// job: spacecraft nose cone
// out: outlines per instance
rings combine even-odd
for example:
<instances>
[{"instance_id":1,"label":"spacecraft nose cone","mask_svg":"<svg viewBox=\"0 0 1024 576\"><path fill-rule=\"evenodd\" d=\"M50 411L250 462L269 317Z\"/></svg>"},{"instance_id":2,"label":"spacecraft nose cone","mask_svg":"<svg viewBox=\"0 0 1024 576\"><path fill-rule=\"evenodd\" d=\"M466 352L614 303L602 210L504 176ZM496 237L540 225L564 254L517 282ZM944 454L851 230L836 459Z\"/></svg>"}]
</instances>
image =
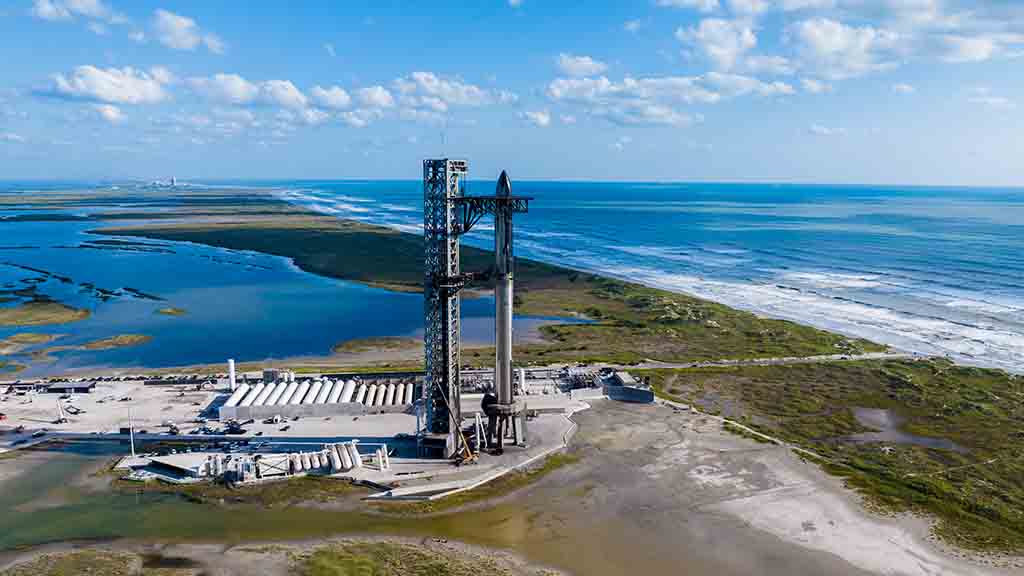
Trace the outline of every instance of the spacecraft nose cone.
<instances>
[{"instance_id":1,"label":"spacecraft nose cone","mask_svg":"<svg viewBox=\"0 0 1024 576\"><path fill-rule=\"evenodd\" d=\"M498 179L497 186L496 195L503 196L511 196L511 180L504 169Z\"/></svg>"}]
</instances>

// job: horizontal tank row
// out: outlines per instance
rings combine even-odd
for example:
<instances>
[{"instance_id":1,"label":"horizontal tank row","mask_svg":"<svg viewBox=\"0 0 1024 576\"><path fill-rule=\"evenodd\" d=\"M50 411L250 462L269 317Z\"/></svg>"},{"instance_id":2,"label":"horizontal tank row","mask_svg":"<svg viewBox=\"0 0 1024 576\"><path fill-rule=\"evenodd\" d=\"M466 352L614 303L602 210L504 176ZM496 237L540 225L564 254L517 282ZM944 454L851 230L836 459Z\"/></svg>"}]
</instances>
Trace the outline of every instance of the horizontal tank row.
<instances>
[{"instance_id":1,"label":"horizontal tank row","mask_svg":"<svg viewBox=\"0 0 1024 576\"><path fill-rule=\"evenodd\" d=\"M324 378L300 381L281 381L268 384L259 383L252 386L244 383L231 394L224 407L247 407L350 403L357 403L370 407L393 406L413 403L414 383L365 383L355 380L336 380Z\"/></svg>"}]
</instances>

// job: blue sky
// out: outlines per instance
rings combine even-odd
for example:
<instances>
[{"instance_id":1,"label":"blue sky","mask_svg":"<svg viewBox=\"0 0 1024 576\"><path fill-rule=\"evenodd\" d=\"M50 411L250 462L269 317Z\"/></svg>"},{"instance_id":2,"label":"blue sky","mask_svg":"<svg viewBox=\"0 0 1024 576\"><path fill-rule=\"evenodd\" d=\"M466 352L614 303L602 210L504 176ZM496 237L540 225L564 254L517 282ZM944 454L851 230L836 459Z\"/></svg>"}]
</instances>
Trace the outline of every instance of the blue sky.
<instances>
[{"instance_id":1,"label":"blue sky","mask_svg":"<svg viewBox=\"0 0 1024 576\"><path fill-rule=\"evenodd\" d=\"M489 178L505 167L516 177L607 180L699 180L978 185L1024 185L1024 2L1008 0L640 0L632 2L548 0L244 2L240 1L7 0L0 9L0 178L417 178L422 158L442 154L469 158L473 176Z\"/></svg>"}]
</instances>

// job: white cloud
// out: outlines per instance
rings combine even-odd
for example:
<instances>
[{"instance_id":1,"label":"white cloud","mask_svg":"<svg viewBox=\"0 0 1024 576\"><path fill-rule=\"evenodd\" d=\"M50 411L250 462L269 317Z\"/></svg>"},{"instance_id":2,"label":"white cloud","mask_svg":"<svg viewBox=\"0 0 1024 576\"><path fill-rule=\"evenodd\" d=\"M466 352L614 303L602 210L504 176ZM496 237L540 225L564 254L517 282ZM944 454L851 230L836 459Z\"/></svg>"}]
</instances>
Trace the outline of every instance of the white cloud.
<instances>
[{"instance_id":1,"label":"white cloud","mask_svg":"<svg viewBox=\"0 0 1024 576\"><path fill-rule=\"evenodd\" d=\"M403 103L416 105L415 99L419 98L429 106L441 108L435 104L440 101L446 105L480 106L492 102L495 98L485 90L475 85L456 80L442 78L430 72L417 71L406 77L400 78L395 81L395 86L403 99Z\"/></svg>"},{"instance_id":2,"label":"white cloud","mask_svg":"<svg viewBox=\"0 0 1024 576\"><path fill-rule=\"evenodd\" d=\"M785 57L776 55L752 55L745 59L742 66L744 70L754 73L762 73L774 75L792 75L795 71L795 67L791 61Z\"/></svg>"},{"instance_id":3,"label":"white cloud","mask_svg":"<svg viewBox=\"0 0 1024 576\"><path fill-rule=\"evenodd\" d=\"M627 77L620 82L614 82L602 76L597 78L560 78L551 82L547 89L547 96L552 100L581 106L587 114L621 125L658 125L685 126L701 119L698 115L693 115L679 108L680 104L717 102L721 96L703 85L703 79L699 77L661 77L636 79Z\"/></svg>"},{"instance_id":4,"label":"white cloud","mask_svg":"<svg viewBox=\"0 0 1024 576\"><path fill-rule=\"evenodd\" d=\"M262 96L265 101L285 108L302 109L308 105L308 99L292 82L285 80L268 80L261 85Z\"/></svg>"},{"instance_id":5,"label":"white cloud","mask_svg":"<svg viewBox=\"0 0 1024 576\"><path fill-rule=\"evenodd\" d=\"M640 30L643 25L643 21L638 19L632 19L624 22L623 27L624 30L631 33L634 33Z\"/></svg>"},{"instance_id":6,"label":"white cloud","mask_svg":"<svg viewBox=\"0 0 1024 576\"><path fill-rule=\"evenodd\" d=\"M108 104L96 104L92 106L96 112L106 121L112 123L120 123L124 118L122 111L116 106Z\"/></svg>"},{"instance_id":7,"label":"white cloud","mask_svg":"<svg viewBox=\"0 0 1024 576\"><path fill-rule=\"evenodd\" d=\"M389 108L395 105L394 99L390 92L385 87L378 85L362 88L357 91L357 96L360 102L365 106L369 108Z\"/></svg>"},{"instance_id":8,"label":"white cloud","mask_svg":"<svg viewBox=\"0 0 1024 576\"><path fill-rule=\"evenodd\" d=\"M550 125L551 121L551 114L546 110L542 110L540 111L524 111L520 113L520 116L536 126L541 127L546 127Z\"/></svg>"},{"instance_id":9,"label":"white cloud","mask_svg":"<svg viewBox=\"0 0 1024 576\"><path fill-rule=\"evenodd\" d=\"M33 15L41 19L52 21L67 20L71 18L71 12L61 2L52 0L35 0L32 10Z\"/></svg>"},{"instance_id":10,"label":"white cloud","mask_svg":"<svg viewBox=\"0 0 1024 576\"><path fill-rule=\"evenodd\" d=\"M795 89L790 85L781 81L765 82L752 77L740 75L715 72L711 72L706 75L707 82L716 87L723 95L733 97L754 94L762 96L779 96L795 94Z\"/></svg>"},{"instance_id":11,"label":"white cloud","mask_svg":"<svg viewBox=\"0 0 1024 576\"><path fill-rule=\"evenodd\" d=\"M165 46L177 50L194 50L201 44L205 45L207 49L216 54L223 54L224 44L219 37L211 33L204 34L193 19L158 8L154 14L154 20L153 24L158 41Z\"/></svg>"},{"instance_id":12,"label":"white cloud","mask_svg":"<svg viewBox=\"0 0 1024 576\"><path fill-rule=\"evenodd\" d=\"M318 85L312 87L311 94L312 98L322 107L334 109L343 109L347 108L351 105L352 99L348 92L342 88L337 86L333 86L325 89Z\"/></svg>"},{"instance_id":13,"label":"white cloud","mask_svg":"<svg viewBox=\"0 0 1024 576\"><path fill-rule=\"evenodd\" d=\"M233 104L246 104L255 100L259 94L261 88L238 75L220 73L208 78L191 78L188 83L198 92L212 99Z\"/></svg>"},{"instance_id":14,"label":"white cloud","mask_svg":"<svg viewBox=\"0 0 1024 576\"><path fill-rule=\"evenodd\" d=\"M592 76L600 74L607 70L607 65L602 62L585 55L575 55L561 52L556 61L558 67L561 72L566 75L579 77L584 76Z\"/></svg>"},{"instance_id":15,"label":"white cloud","mask_svg":"<svg viewBox=\"0 0 1024 576\"><path fill-rule=\"evenodd\" d=\"M360 128L367 126L370 123L383 117L383 112L378 108L364 108L344 112L339 115L339 119L350 126Z\"/></svg>"},{"instance_id":16,"label":"white cloud","mask_svg":"<svg viewBox=\"0 0 1024 576\"><path fill-rule=\"evenodd\" d=\"M712 12L717 9L719 5L718 0L657 0L657 5L661 7L684 8L690 8L695 9L705 13Z\"/></svg>"},{"instance_id":17,"label":"white cloud","mask_svg":"<svg viewBox=\"0 0 1024 576\"><path fill-rule=\"evenodd\" d=\"M836 4L836 0L783 0L781 5L784 11L792 11L808 9L818 9L833 8Z\"/></svg>"},{"instance_id":18,"label":"white cloud","mask_svg":"<svg viewBox=\"0 0 1024 576\"><path fill-rule=\"evenodd\" d=\"M800 82L802 87L806 92L814 94L819 94L831 91L833 88L831 84L816 79L808 78L802 78Z\"/></svg>"},{"instance_id":19,"label":"white cloud","mask_svg":"<svg viewBox=\"0 0 1024 576\"><path fill-rule=\"evenodd\" d=\"M915 88L911 85L904 83L897 83L892 86L892 90L896 93L903 94L911 94L915 92Z\"/></svg>"},{"instance_id":20,"label":"white cloud","mask_svg":"<svg viewBox=\"0 0 1024 576\"><path fill-rule=\"evenodd\" d=\"M164 88L167 80L166 69L156 68L149 73L128 67L120 69L116 68L101 69L90 65L76 67L71 75L57 74L53 76L54 86L46 93L67 98L118 104L149 104L163 101L169 97Z\"/></svg>"},{"instance_id":21,"label":"white cloud","mask_svg":"<svg viewBox=\"0 0 1024 576\"><path fill-rule=\"evenodd\" d=\"M686 29L678 28L675 33L677 39L684 43L698 48L721 70L730 70L744 54L756 45L757 39L750 22L742 20L726 20L718 18L707 18L700 21L699 26Z\"/></svg>"},{"instance_id":22,"label":"white cloud","mask_svg":"<svg viewBox=\"0 0 1024 576\"><path fill-rule=\"evenodd\" d=\"M807 129L812 135L827 137L836 136L841 136L847 134L844 128L832 128L817 124L813 124Z\"/></svg>"},{"instance_id":23,"label":"white cloud","mask_svg":"<svg viewBox=\"0 0 1024 576\"><path fill-rule=\"evenodd\" d=\"M767 10L769 6L768 0L729 0L730 9L735 13L743 15L757 15Z\"/></svg>"},{"instance_id":24,"label":"white cloud","mask_svg":"<svg viewBox=\"0 0 1024 576\"><path fill-rule=\"evenodd\" d=\"M0 141L19 143L25 142L25 138L17 133L9 132L0 132Z\"/></svg>"},{"instance_id":25,"label":"white cloud","mask_svg":"<svg viewBox=\"0 0 1024 576\"><path fill-rule=\"evenodd\" d=\"M950 35L943 37L943 43L945 51L942 57L945 61L955 63L978 62L985 61L1000 56L1006 56L1010 57L1019 56L1021 52L1014 52L1012 48L1016 46L1024 46L1024 34L1012 33L990 33L972 36Z\"/></svg>"},{"instance_id":26,"label":"white cloud","mask_svg":"<svg viewBox=\"0 0 1024 576\"><path fill-rule=\"evenodd\" d=\"M821 18L799 22L791 28L791 34L798 45L798 50L808 66L815 69L824 76L834 79L842 79L861 75L875 71L890 68L896 64L889 58L899 42L900 36L893 31L866 26L862 27L852 27L831 19Z\"/></svg>"},{"instance_id":27,"label":"white cloud","mask_svg":"<svg viewBox=\"0 0 1024 576\"><path fill-rule=\"evenodd\" d=\"M90 31L97 35L102 36L108 34L108 29L103 23L94 21L88 24L87 27Z\"/></svg>"}]
</instances>

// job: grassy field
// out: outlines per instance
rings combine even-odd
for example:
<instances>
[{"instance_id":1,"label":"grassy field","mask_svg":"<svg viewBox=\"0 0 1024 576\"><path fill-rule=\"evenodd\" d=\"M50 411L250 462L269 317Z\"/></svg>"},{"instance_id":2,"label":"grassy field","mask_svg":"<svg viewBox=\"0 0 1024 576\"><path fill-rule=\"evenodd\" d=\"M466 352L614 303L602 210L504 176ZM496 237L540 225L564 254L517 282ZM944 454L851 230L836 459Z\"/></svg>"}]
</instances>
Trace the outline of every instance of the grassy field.
<instances>
[{"instance_id":1,"label":"grassy field","mask_svg":"<svg viewBox=\"0 0 1024 576\"><path fill-rule=\"evenodd\" d=\"M517 262L515 307L517 314L585 318L589 323L552 325L541 328L546 343L519 346L516 359L528 363L546 364L556 362L599 361L634 363L648 359L675 362L728 358L751 358L777 356L800 356L882 350L878 345L785 321L766 319L712 302L520 258ZM96 233L198 243L224 248L257 251L291 258L299 268L319 275L404 291L420 291L422 283L422 237L394 230L297 211L289 216L251 218L237 217L216 222L152 223L136 227L104 228ZM463 270L487 272L493 265L492 253L464 246ZM493 362L485 352L466 356L467 361Z\"/></svg>"},{"instance_id":2,"label":"grassy field","mask_svg":"<svg viewBox=\"0 0 1024 576\"><path fill-rule=\"evenodd\" d=\"M0 326L34 326L69 323L87 319L90 315L89 310L74 308L61 303L45 301L29 301L10 307L0 307Z\"/></svg>"},{"instance_id":3,"label":"grassy field","mask_svg":"<svg viewBox=\"0 0 1024 576\"><path fill-rule=\"evenodd\" d=\"M520 572L513 572L494 559L485 556L454 552L448 549L441 551L409 544L385 542L347 542L320 548L299 558L295 572L302 576L475 576L483 574L492 574L498 576L509 576Z\"/></svg>"},{"instance_id":4,"label":"grassy field","mask_svg":"<svg viewBox=\"0 0 1024 576\"><path fill-rule=\"evenodd\" d=\"M95 550L84 550L70 553L42 555L31 561L19 564L8 570L0 572L0 576L127 576L133 574L138 574L138 563L133 555Z\"/></svg>"},{"instance_id":5,"label":"grassy field","mask_svg":"<svg viewBox=\"0 0 1024 576\"><path fill-rule=\"evenodd\" d=\"M169 484L157 481L142 483L117 479L112 484L116 490L130 492L158 492L179 495L195 503L255 505L263 507L279 507L296 505L311 502L326 503L353 498L358 498L368 493L368 489L340 480L315 476L304 476L286 481L268 483L257 486L246 486L230 488L223 484L211 483L203 483L184 485Z\"/></svg>"},{"instance_id":6,"label":"grassy field","mask_svg":"<svg viewBox=\"0 0 1024 576\"><path fill-rule=\"evenodd\" d=\"M975 550L1023 553L1024 545L1024 379L999 371L959 366L940 360L928 361L879 361L781 366L637 371L650 379L659 394L737 419L760 431L807 448L830 459L825 469L842 477L880 511L928 513L937 518L936 533L951 543ZM922 437L947 439L966 449L962 452L906 444L852 442L847 436L870 430L854 417L853 407L886 409L903 420L900 431Z\"/></svg>"},{"instance_id":7,"label":"grassy field","mask_svg":"<svg viewBox=\"0 0 1024 576\"><path fill-rule=\"evenodd\" d=\"M422 348L423 344L421 340L411 338L397 337L379 337L375 338L365 338L346 341L336 345L331 349L335 353L357 353L370 351L405 350Z\"/></svg>"}]
</instances>

